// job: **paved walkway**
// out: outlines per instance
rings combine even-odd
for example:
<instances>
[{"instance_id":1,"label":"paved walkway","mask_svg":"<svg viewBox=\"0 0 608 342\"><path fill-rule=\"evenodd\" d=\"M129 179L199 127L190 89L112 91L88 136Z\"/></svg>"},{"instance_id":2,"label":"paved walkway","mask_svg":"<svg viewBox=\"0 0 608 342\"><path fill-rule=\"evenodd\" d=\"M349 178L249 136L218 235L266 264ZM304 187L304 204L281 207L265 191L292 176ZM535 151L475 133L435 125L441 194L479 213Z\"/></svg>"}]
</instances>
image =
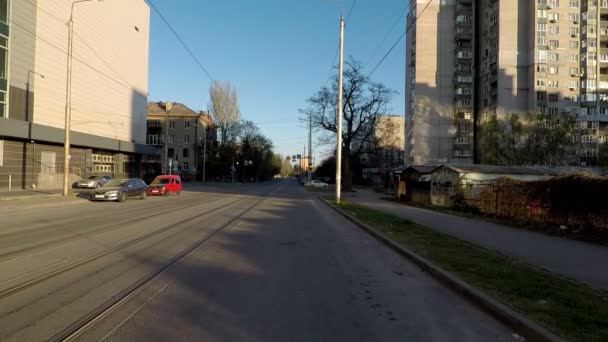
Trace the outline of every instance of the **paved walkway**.
<instances>
[{"instance_id":1,"label":"paved walkway","mask_svg":"<svg viewBox=\"0 0 608 342\"><path fill-rule=\"evenodd\" d=\"M586 243L519 229L478 219L462 217L390 202L380 199L384 195L363 191L354 196L349 196L347 200L402 217L435 230L524 261L528 263L547 270L587 284L598 289L608 290L608 247L599 246Z\"/></svg>"}]
</instances>

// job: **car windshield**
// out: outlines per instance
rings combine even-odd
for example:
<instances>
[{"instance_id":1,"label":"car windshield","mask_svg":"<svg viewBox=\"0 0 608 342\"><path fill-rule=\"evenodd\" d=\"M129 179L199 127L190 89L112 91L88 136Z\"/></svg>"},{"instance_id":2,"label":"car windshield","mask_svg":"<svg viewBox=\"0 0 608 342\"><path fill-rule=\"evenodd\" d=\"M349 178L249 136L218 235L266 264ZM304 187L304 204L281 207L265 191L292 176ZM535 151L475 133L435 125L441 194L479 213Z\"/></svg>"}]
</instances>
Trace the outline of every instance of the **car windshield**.
<instances>
[{"instance_id":1,"label":"car windshield","mask_svg":"<svg viewBox=\"0 0 608 342\"><path fill-rule=\"evenodd\" d=\"M169 178L155 178L151 184L169 184L170 180Z\"/></svg>"},{"instance_id":2,"label":"car windshield","mask_svg":"<svg viewBox=\"0 0 608 342\"><path fill-rule=\"evenodd\" d=\"M121 187L126 185L128 181L129 180L112 180L105 184L104 187Z\"/></svg>"},{"instance_id":3,"label":"car windshield","mask_svg":"<svg viewBox=\"0 0 608 342\"><path fill-rule=\"evenodd\" d=\"M97 176L91 176L87 179L92 180L94 180L98 178Z\"/></svg>"}]
</instances>

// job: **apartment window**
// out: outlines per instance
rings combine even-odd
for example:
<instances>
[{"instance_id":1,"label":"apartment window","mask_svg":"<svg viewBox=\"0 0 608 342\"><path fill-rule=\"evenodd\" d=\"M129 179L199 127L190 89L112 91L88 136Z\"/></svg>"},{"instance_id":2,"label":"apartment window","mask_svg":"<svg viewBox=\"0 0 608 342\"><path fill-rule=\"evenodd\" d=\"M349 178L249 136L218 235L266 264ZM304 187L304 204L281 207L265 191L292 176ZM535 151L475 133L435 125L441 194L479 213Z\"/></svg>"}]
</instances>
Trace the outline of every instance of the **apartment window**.
<instances>
[{"instance_id":1,"label":"apartment window","mask_svg":"<svg viewBox=\"0 0 608 342\"><path fill-rule=\"evenodd\" d=\"M537 36L536 41L538 46L539 45L543 45L543 46L547 44L546 36Z\"/></svg>"},{"instance_id":2,"label":"apartment window","mask_svg":"<svg viewBox=\"0 0 608 342\"><path fill-rule=\"evenodd\" d=\"M456 144L470 144L471 142L471 138L467 138L459 137L460 138L456 138Z\"/></svg>"},{"instance_id":3,"label":"apartment window","mask_svg":"<svg viewBox=\"0 0 608 342\"><path fill-rule=\"evenodd\" d=\"M188 135L184 135L183 140L184 143L189 143L190 141L190 136Z\"/></svg>"},{"instance_id":4,"label":"apartment window","mask_svg":"<svg viewBox=\"0 0 608 342\"><path fill-rule=\"evenodd\" d=\"M463 83L471 83L472 81L472 76L458 76L457 81Z\"/></svg>"},{"instance_id":5,"label":"apartment window","mask_svg":"<svg viewBox=\"0 0 608 342\"><path fill-rule=\"evenodd\" d=\"M539 9L538 11L537 9L537 18L541 18L542 19L547 18L547 11L543 9Z\"/></svg>"},{"instance_id":6,"label":"apartment window","mask_svg":"<svg viewBox=\"0 0 608 342\"><path fill-rule=\"evenodd\" d=\"M557 102L559 101L559 97L558 94L549 94L548 96L548 100L551 102Z\"/></svg>"},{"instance_id":7,"label":"apartment window","mask_svg":"<svg viewBox=\"0 0 608 342\"><path fill-rule=\"evenodd\" d=\"M569 72L571 76L579 76L579 69L575 67L571 67L570 69L569 67Z\"/></svg>"},{"instance_id":8,"label":"apartment window","mask_svg":"<svg viewBox=\"0 0 608 342\"><path fill-rule=\"evenodd\" d=\"M156 145L160 144L160 138L158 134L149 134L147 138L147 144L152 145Z\"/></svg>"},{"instance_id":9,"label":"apartment window","mask_svg":"<svg viewBox=\"0 0 608 342\"><path fill-rule=\"evenodd\" d=\"M606 8L608 7L608 0L601 0L601 7Z\"/></svg>"},{"instance_id":10,"label":"apartment window","mask_svg":"<svg viewBox=\"0 0 608 342\"><path fill-rule=\"evenodd\" d=\"M183 151L182 155L183 155L184 158L189 158L189 150L188 148L184 148Z\"/></svg>"},{"instance_id":11,"label":"apartment window","mask_svg":"<svg viewBox=\"0 0 608 342\"><path fill-rule=\"evenodd\" d=\"M549 13L548 16L549 20L553 22L557 22L559 19L559 13Z\"/></svg>"},{"instance_id":12,"label":"apartment window","mask_svg":"<svg viewBox=\"0 0 608 342\"><path fill-rule=\"evenodd\" d=\"M545 23L537 23L537 31L542 32L546 32L547 30L547 24Z\"/></svg>"},{"instance_id":13,"label":"apartment window","mask_svg":"<svg viewBox=\"0 0 608 342\"><path fill-rule=\"evenodd\" d=\"M573 80L569 82L569 88L573 90L576 89L578 89L578 81L574 80Z\"/></svg>"},{"instance_id":14,"label":"apartment window","mask_svg":"<svg viewBox=\"0 0 608 342\"><path fill-rule=\"evenodd\" d=\"M175 121L171 120L169 122L169 128L175 128Z\"/></svg>"},{"instance_id":15,"label":"apartment window","mask_svg":"<svg viewBox=\"0 0 608 342\"><path fill-rule=\"evenodd\" d=\"M579 6L579 0L570 0L569 3L569 7L572 8L578 8Z\"/></svg>"},{"instance_id":16,"label":"apartment window","mask_svg":"<svg viewBox=\"0 0 608 342\"><path fill-rule=\"evenodd\" d=\"M168 138L168 143L173 144L175 141L175 135L169 135Z\"/></svg>"},{"instance_id":17,"label":"apartment window","mask_svg":"<svg viewBox=\"0 0 608 342\"><path fill-rule=\"evenodd\" d=\"M548 68L549 72L549 74L554 74L554 75L559 73L559 68L557 67L552 66Z\"/></svg>"},{"instance_id":18,"label":"apartment window","mask_svg":"<svg viewBox=\"0 0 608 342\"><path fill-rule=\"evenodd\" d=\"M580 18L579 14L575 13L570 13L569 16L569 20L574 23L578 23L579 21L579 16Z\"/></svg>"},{"instance_id":19,"label":"apartment window","mask_svg":"<svg viewBox=\"0 0 608 342\"><path fill-rule=\"evenodd\" d=\"M549 87L554 88L558 88L559 84L560 83L556 80L549 80L547 83Z\"/></svg>"},{"instance_id":20,"label":"apartment window","mask_svg":"<svg viewBox=\"0 0 608 342\"><path fill-rule=\"evenodd\" d=\"M0 21L6 24L8 24L8 15L9 5L8 0L0 0Z\"/></svg>"},{"instance_id":21,"label":"apartment window","mask_svg":"<svg viewBox=\"0 0 608 342\"><path fill-rule=\"evenodd\" d=\"M578 62L579 58L577 54L573 54L572 56L571 54L569 58L570 62Z\"/></svg>"},{"instance_id":22,"label":"apartment window","mask_svg":"<svg viewBox=\"0 0 608 342\"><path fill-rule=\"evenodd\" d=\"M569 41L569 48L576 49L580 46L579 45L578 41Z\"/></svg>"},{"instance_id":23,"label":"apartment window","mask_svg":"<svg viewBox=\"0 0 608 342\"><path fill-rule=\"evenodd\" d=\"M548 0L547 3L547 5L551 8L555 8L559 7L559 0Z\"/></svg>"},{"instance_id":24,"label":"apartment window","mask_svg":"<svg viewBox=\"0 0 608 342\"><path fill-rule=\"evenodd\" d=\"M546 80L544 79L538 79L537 82L537 86L542 87L546 86Z\"/></svg>"},{"instance_id":25,"label":"apartment window","mask_svg":"<svg viewBox=\"0 0 608 342\"><path fill-rule=\"evenodd\" d=\"M557 26L550 26L549 29L549 33L552 34L559 34L559 27Z\"/></svg>"},{"instance_id":26,"label":"apartment window","mask_svg":"<svg viewBox=\"0 0 608 342\"><path fill-rule=\"evenodd\" d=\"M549 43L550 48L553 48L554 49L559 47L559 41L557 40L550 40Z\"/></svg>"},{"instance_id":27,"label":"apartment window","mask_svg":"<svg viewBox=\"0 0 608 342\"><path fill-rule=\"evenodd\" d=\"M537 91L536 94L537 100L540 101L545 101L546 97L546 92L542 91Z\"/></svg>"},{"instance_id":28,"label":"apartment window","mask_svg":"<svg viewBox=\"0 0 608 342\"><path fill-rule=\"evenodd\" d=\"M570 27L569 29L569 33L571 37L577 37L579 33L579 28L577 27Z\"/></svg>"},{"instance_id":29,"label":"apartment window","mask_svg":"<svg viewBox=\"0 0 608 342\"><path fill-rule=\"evenodd\" d=\"M464 51L459 51L457 55L458 58L472 58L472 52L467 50L462 50Z\"/></svg>"},{"instance_id":30,"label":"apartment window","mask_svg":"<svg viewBox=\"0 0 608 342\"><path fill-rule=\"evenodd\" d=\"M552 61L559 61L559 54L557 53L550 53L549 56L549 60Z\"/></svg>"},{"instance_id":31,"label":"apartment window","mask_svg":"<svg viewBox=\"0 0 608 342\"><path fill-rule=\"evenodd\" d=\"M457 126L458 131L461 132L469 132L471 129L471 125L467 123L459 123Z\"/></svg>"},{"instance_id":32,"label":"apartment window","mask_svg":"<svg viewBox=\"0 0 608 342\"><path fill-rule=\"evenodd\" d=\"M559 109L557 108L552 107L548 108L548 114L553 115L558 115L558 113Z\"/></svg>"},{"instance_id":33,"label":"apartment window","mask_svg":"<svg viewBox=\"0 0 608 342\"><path fill-rule=\"evenodd\" d=\"M470 120L472 116L471 113L466 112L463 116L465 120Z\"/></svg>"},{"instance_id":34,"label":"apartment window","mask_svg":"<svg viewBox=\"0 0 608 342\"><path fill-rule=\"evenodd\" d=\"M174 148L168 148L167 152L168 158L173 158L175 153L174 150Z\"/></svg>"},{"instance_id":35,"label":"apartment window","mask_svg":"<svg viewBox=\"0 0 608 342\"><path fill-rule=\"evenodd\" d=\"M188 121L185 121L184 123L184 127L185 129L189 129L190 128L190 124L192 124Z\"/></svg>"},{"instance_id":36,"label":"apartment window","mask_svg":"<svg viewBox=\"0 0 608 342\"><path fill-rule=\"evenodd\" d=\"M4 166L4 162L3 164L4 158L4 140L0 140L0 166Z\"/></svg>"},{"instance_id":37,"label":"apartment window","mask_svg":"<svg viewBox=\"0 0 608 342\"><path fill-rule=\"evenodd\" d=\"M546 63L547 59L547 52L548 51L540 50L536 52L537 56L536 57L538 63Z\"/></svg>"},{"instance_id":38,"label":"apartment window","mask_svg":"<svg viewBox=\"0 0 608 342\"><path fill-rule=\"evenodd\" d=\"M184 171L188 171L190 170L189 165L189 163L187 162L183 162L182 166L182 170Z\"/></svg>"}]
</instances>

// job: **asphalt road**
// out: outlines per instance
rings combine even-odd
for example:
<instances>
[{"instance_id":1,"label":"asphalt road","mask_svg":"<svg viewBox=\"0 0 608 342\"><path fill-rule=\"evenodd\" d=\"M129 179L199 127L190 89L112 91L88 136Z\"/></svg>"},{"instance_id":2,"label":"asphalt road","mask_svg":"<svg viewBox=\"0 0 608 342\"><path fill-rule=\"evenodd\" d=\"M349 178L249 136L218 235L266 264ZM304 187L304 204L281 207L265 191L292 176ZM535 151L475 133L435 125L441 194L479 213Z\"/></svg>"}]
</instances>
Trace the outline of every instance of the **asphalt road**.
<instances>
[{"instance_id":1,"label":"asphalt road","mask_svg":"<svg viewBox=\"0 0 608 342\"><path fill-rule=\"evenodd\" d=\"M514 333L437 283L414 266L367 235L318 201L315 193L308 193L290 180L256 185L213 185L185 190L181 196L128 201L124 203L82 203L0 211L0 340L15 341L75 340L90 341L108 340L123 341L513 341Z\"/></svg>"}]
</instances>

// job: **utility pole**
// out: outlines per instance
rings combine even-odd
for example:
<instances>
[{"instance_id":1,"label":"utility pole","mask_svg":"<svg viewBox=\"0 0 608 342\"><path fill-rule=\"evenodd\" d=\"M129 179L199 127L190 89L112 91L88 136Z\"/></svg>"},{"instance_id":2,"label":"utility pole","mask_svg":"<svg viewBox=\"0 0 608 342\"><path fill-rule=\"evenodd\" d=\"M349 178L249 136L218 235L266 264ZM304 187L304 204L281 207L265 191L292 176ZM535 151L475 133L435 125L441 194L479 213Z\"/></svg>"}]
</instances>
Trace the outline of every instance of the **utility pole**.
<instances>
[{"instance_id":1,"label":"utility pole","mask_svg":"<svg viewBox=\"0 0 608 342\"><path fill-rule=\"evenodd\" d=\"M168 142L169 132L170 119L169 112L172 108L172 104L170 102L166 102L165 105L166 118L165 127L165 144L164 148L165 160L165 174L171 174L171 171L172 165L169 165L168 149L168 145L169 141Z\"/></svg>"},{"instance_id":2,"label":"utility pole","mask_svg":"<svg viewBox=\"0 0 608 342\"><path fill-rule=\"evenodd\" d=\"M309 112L309 132L308 143L309 147L308 152L308 167L307 165L308 171L308 181L312 181L312 114L313 113Z\"/></svg>"},{"instance_id":3,"label":"utility pole","mask_svg":"<svg viewBox=\"0 0 608 342\"><path fill-rule=\"evenodd\" d=\"M95 0L78 0L73 2L72 1L68 26L68 40L67 63L66 88L65 124L64 131L64 162L63 185L63 196L67 196L69 193L69 177L70 155L70 133L71 111L71 93L72 73L73 51L73 43L74 23L73 18L74 6L78 3L93 1Z\"/></svg>"},{"instance_id":4,"label":"utility pole","mask_svg":"<svg viewBox=\"0 0 608 342\"><path fill-rule=\"evenodd\" d=\"M342 16L340 19L339 49L338 79L338 92L336 122L337 120L337 130L336 159L336 201L339 205L341 198L341 175L342 153L342 122L343 110L342 106L343 88L343 50L344 28L344 21Z\"/></svg>"},{"instance_id":5,"label":"utility pole","mask_svg":"<svg viewBox=\"0 0 608 342\"><path fill-rule=\"evenodd\" d=\"M205 182L206 176L206 159L207 139L207 124L205 121L203 129L204 134L203 143L203 169L202 174L203 172L203 177L202 181L204 185Z\"/></svg>"}]
</instances>

